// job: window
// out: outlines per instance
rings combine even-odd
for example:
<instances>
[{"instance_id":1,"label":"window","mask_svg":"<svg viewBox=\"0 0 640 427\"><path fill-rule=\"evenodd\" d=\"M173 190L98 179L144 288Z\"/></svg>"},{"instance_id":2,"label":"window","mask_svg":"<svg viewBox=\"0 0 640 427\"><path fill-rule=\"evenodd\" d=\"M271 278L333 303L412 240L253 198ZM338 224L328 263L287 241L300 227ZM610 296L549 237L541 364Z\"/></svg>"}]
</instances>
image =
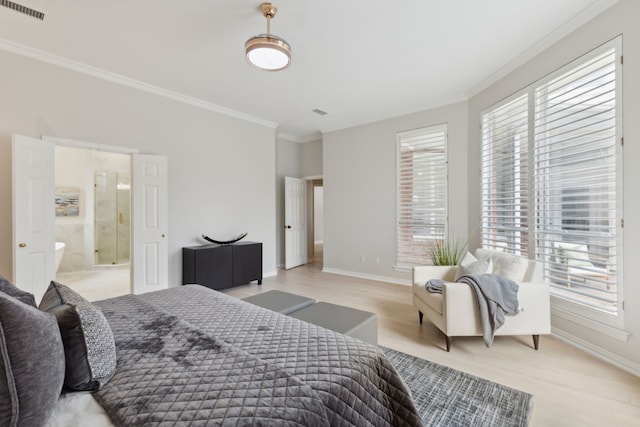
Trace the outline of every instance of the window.
<instances>
[{"instance_id":1,"label":"window","mask_svg":"<svg viewBox=\"0 0 640 427\"><path fill-rule=\"evenodd\" d=\"M396 263L398 267L426 263L429 259L428 245L436 239L441 239L446 235L448 211L447 206L447 155L446 151L447 133L446 124L397 133L397 198Z\"/></svg>"},{"instance_id":2,"label":"window","mask_svg":"<svg viewBox=\"0 0 640 427\"><path fill-rule=\"evenodd\" d=\"M482 243L485 247L533 257L542 263L545 277L552 287L552 294L581 314L589 312L589 318L606 319L619 313L621 291L618 277L620 270L622 181L620 107L620 37L535 83L520 93L485 112L482 117Z\"/></svg>"},{"instance_id":3,"label":"window","mask_svg":"<svg viewBox=\"0 0 640 427\"><path fill-rule=\"evenodd\" d=\"M524 94L485 114L482 119L482 221L481 238L483 247L511 252L523 256L528 256L528 199L528 95Z\"/></svg>"},{"instance_id":4,"label":"window","mask_svg":"<svg viewBox=\"0 0 640 427\"><path fill-rule=\"evenodd\" d=\"M535 92L535 108L534 153L536 177L536 258L544 262L545 276L553 287L556 295L614 314L617 312L617 232L618 228L617 189L619 178L617 171L616 104L616 48L610 47L536 87Z\"/></svg>"}]
</instances>

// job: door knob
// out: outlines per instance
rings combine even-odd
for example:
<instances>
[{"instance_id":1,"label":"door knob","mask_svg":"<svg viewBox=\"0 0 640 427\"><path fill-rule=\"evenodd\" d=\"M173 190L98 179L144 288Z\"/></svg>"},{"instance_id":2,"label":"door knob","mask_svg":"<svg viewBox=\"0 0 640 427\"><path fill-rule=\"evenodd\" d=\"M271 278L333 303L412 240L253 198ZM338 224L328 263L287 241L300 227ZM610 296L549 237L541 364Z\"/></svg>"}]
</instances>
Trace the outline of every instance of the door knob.
<instances>
[{"instance_id":1,"label":"door knob","mask_svg":"<svg viewBox=\"0 0 640 427\"><path fill-rule=\"evenodd\" d=\"M23 248L27 246L27 244L25 243L20 243L19 246L21 248Z\"/></svg>"},{"instance_id":2,"label":"door knob","mask_svg":"<svg viewBox=\"0 0 640 427\"><path fill-rule=\"evenodd\" d=\"M286 225L285 227L286 229L290 229L293 228L289 225Z\"/></svg>"}]
</instances>

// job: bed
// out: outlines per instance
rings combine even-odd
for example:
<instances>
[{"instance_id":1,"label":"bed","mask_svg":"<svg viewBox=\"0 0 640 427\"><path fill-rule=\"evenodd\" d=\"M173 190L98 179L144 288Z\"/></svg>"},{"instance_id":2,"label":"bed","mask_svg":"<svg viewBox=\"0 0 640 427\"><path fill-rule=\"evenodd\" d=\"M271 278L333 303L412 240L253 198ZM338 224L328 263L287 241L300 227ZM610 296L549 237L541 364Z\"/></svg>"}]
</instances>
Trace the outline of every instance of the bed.
<instances>
[{"instance_id":1,"label":"bed","mask_svg":"<svg viewBox=\"0 0 640 427\"><path fill-rule=\"evenodd\" d=\"M245 302L199 285L188 285L142 295L128 295L92 303L104 316L113 335L117 358L115 370L107 376L86 382L94 390L82 392L64 392L56 402L45 424L49 426L68 425L69 420L79 421L75 425L113 425L117 426L152 425L182 426L193 425L302 425L309 426L336 425L379 426L422 425L408 389L384 354L376 346Z\"/></svg>"}]
</instances>

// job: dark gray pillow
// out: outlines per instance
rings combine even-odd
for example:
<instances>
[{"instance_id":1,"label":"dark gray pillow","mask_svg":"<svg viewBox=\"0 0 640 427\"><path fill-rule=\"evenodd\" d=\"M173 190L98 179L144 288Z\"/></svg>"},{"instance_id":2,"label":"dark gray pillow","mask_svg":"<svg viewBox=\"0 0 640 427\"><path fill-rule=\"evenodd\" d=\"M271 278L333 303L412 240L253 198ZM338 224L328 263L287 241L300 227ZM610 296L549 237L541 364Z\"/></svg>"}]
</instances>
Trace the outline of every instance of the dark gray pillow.
<instances>
[{"instance_id":1,"label":"dark gray pillow","mask_svg":"<svg viewBox=\"0 0 640 427\"><path fill-rule=\"evenodd\" d=\"M72 389L94 391L99 389L113 376L116 366L116 354L115 341L110 326L100 309L66 286L56 282L52 281L44 295L40 305L41 310L49 312L56 317L62 338L66 359L65 385Z\"/></svg>"},{"instance_id":2,"label":"dark gray pillow","mask_svg":"<svg viewBox=\"0 0 640 427\"><path fill-rule=\"evenodd\" d=\"M65 357L60 333L55 317L23 303L12 297L0 292L0 426L43 426L53 412L62 389L65 371Z\"/></svg>"},{"instance_id":3,"label":"dark gray pillow","mask_svg":"<svg viewBox=\"0 0 640 427\"><path fill-rule=\"evenodd\" d=\"M4 276L0 275L0 291L13 297L19 300L24 303L32 306L37 308L37 305L35 301L34 295L30 293L20 289L14 285L7 279Z\"/></svg>"}]
</instances>

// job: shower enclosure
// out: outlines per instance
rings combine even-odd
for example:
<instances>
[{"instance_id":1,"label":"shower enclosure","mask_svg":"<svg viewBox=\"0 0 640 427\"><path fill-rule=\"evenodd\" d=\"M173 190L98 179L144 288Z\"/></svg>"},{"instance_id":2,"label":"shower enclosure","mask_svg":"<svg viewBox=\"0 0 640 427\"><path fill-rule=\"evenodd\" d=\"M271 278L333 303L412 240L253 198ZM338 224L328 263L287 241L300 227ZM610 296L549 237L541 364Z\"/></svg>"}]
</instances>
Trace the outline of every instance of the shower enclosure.
<instances>
[{"instance_id":1,"label":"shower enclosure","mask_svg":"<svg viewBox=\"0 0 640 427\"><path fill-rule=\"evenodd\" d=\"M94 264L98 266L128 264L130 259L130 176L112 171L95 171L95 177L94 244L95 257Z\"/></svg>"}]
</instances>

